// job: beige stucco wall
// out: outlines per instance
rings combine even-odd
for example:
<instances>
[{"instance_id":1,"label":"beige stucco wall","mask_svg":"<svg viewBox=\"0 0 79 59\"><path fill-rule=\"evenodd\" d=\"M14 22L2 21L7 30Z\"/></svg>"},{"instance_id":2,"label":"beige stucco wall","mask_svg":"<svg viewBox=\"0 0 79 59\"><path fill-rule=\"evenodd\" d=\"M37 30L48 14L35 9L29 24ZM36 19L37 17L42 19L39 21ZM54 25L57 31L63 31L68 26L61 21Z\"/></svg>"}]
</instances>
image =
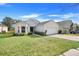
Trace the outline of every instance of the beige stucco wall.
<instances>
[{"instance_id":1,"label":"beige stucco wall","mask_svg":"<svg viewBox=\"0 0 79 59\"><path fill-rule=\"evenodd\" d=\"M38 25L35 27L35 31L38 32L44 32L44 29L43 25Z\"/></svg>"},{"instance_id":2,"label":"beige stucco wall","mask_svg":"<svg viewBox=\"0 0 79 59\"><path fill-rule=\"evenodd\" d=\"M51 34L55 34L58 33L59 28L58 24L52 21L49 22L44 25L44 31L47 30L47 34L46 32L47 35Z\"/></svg>"},{"instance_id":3,"label":"beige stucco wall","mask_svg":"<svg viewBox=\"0 0 79 59\"><path fill-rule=\"evenodd\" d=\"M0 27L0 32L4 31L7 32L8 32L8 27L4 26L6 27Z\"/></svg>"},{"instance_id":4,"label":"beige stucco wall","mask_svg":"<svg viewBox=\"0 0 79 59\"><path fill-rule=\"evenodd\" d=\"M15 33L18 33L18 26L19 28L20 33L19 31L20 34L21 32L21 27L24 26L25 26L25 33L27 34L30 30L29 25L23 22L20 22L16 24L15 29Z\"/></svg>"},{"instance_id":5,"label":"beige stucco wall","mask_svg":"<svg viewBox=\"0 0 79 59\"><path fill-rule=\"evenodd\" d=\"M45 32L46 29L47 31L47 35L51 34L55 34L58 33L59 27L60 26L56 23L51 21L43 25L37 25L35 29L35 31L40 32Z\"/></svg>"}]
</instances>

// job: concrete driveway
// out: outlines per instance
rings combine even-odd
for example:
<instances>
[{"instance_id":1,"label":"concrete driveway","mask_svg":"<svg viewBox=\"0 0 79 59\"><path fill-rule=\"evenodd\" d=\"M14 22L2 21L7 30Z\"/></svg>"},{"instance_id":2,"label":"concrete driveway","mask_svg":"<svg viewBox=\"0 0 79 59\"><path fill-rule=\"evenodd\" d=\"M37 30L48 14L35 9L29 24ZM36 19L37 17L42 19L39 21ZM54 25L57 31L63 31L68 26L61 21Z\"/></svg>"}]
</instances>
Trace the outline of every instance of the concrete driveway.
<instances>
[{"instance_id":1,"label":"concrete driveway","mask_svg":"<svg viewBox=\"0 0 79 59\"><path fill-rule=\"evenodd\" d=\"M79 41L79 36L73 36L60 34L56 34L58 35L50 35L50 37L62 38L68 40Z\"/></svg>"}]
</instances>

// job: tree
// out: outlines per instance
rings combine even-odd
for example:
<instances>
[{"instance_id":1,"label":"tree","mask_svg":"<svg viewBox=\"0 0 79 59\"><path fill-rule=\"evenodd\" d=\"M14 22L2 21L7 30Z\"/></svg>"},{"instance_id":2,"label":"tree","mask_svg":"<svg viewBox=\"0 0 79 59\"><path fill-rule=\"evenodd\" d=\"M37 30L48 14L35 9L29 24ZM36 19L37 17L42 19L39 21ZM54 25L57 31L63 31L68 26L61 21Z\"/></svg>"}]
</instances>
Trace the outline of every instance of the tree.
<instances>
[{"instance_id":1,"label":"tree","mask_svg":"<svg viewBox=\"0 0 79 59\"><path fill-rule=\"evenodd\" d=\"M69 32L72 33L73 29L73 22L70 26Z\"/></svg>"},{"instance_id":2,"label":"tree","mask_svg":"<svg viewBox=\"0 0 79 59\"><path fill-rule=\"evenodd\" d=\"M73 22L70 26L70 31L73 30Z\"/></svg>"},{"instance_id":3,"label":"tree","mask_svg":"<svg viewBox=\"0 0 79 59\"><path fill-rule=\"evenodd\" d=\"M16 23L16 20L13 19L9 17L5 17L2 22L2 24L3 24L7 26L8 26L8 30L10 30L11 29L13 24Z\"/></svg>"},{"instance_id":4,"label":"tree","mask_svg":"<svg viewBox=\"0 0 79 59\"><path fill-rule=\"evenodd\" d=\"M79 30L79 25L77 23L76 26L76 30Z\"/></svg>"}]
</instances>

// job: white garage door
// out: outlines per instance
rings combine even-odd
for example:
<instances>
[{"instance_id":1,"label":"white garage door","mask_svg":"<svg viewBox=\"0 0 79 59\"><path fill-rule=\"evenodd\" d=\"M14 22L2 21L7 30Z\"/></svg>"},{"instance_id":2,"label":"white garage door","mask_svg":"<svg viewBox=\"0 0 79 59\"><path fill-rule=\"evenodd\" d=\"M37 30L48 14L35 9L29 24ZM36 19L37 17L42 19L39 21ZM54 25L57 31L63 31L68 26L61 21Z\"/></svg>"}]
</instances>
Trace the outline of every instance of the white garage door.
<instances>
[{"instance_id":1,"label":"white garage door","mask_svg":"<svg viewBox=\"0 0 79 59\"><path fill-rule=\"evenodd\" d=\"M52 34L56 34L57 33L57 29L55 28L47 28L47 34L46 32L47 35Z\"/></svg>"}]
</instances>

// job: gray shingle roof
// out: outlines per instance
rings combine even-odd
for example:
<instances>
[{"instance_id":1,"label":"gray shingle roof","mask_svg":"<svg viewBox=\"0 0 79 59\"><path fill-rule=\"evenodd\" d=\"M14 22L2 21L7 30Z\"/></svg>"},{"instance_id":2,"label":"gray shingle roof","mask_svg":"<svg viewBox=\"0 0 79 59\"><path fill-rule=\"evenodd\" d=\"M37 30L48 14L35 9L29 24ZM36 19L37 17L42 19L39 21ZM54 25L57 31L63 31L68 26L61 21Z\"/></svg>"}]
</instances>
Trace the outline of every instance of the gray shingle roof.
<instances>
[{"instance_id":1,"label":"gray shingle roof","mask_svg":"<svg viewBox=\"0 0 79 59\"><path fill-rule=\"evenodd\" d=\"M57 22L61 28L70 28L71 24L73 23L72 20L63 20L65 21Z\"/></svg>"},{"instance_id":2,"label":"gray shingle roof","mask_svg":"<svg viewBox=\"0 0 79 59\"><path fill-rule=\"evenodd\" d=\"M39 21L34 18L28 18L30 19L26 20L26 23L30 25L31 26L35 26L39 23L41 23Z\"/></svg>"},{"instance_id":3,"label":"gray shingle roof","mask_svg":"<svg viewBox=\"0 0 79 59\"><path fill-rule=\"evenodd\" d=\"M43 25L49 22L50 21L45 21L43 22L38 23L42 25Z\"/></svg>"},{"instance_id":4,"label":"gray shingle roof","mask_svg":"<svg viewBox=\"0 0 79 59\"><path fill-rule=\"evenodd\" d=\"M39 23L41 23L39 21L34 18L30 18L25 21L17 22L20 23L25 23L29 25L30 26L35 26Z\"/></svg>"},{"instance_id":5,"label":"gray shingle roof","mask_svg":"<svg viewBox=\"0 0 79 59\"><path fill-rule=\"evenodd\" d=\"M43 25L51 21L53 22L53 20L50 20L46 21L38 23L38 25Z\"/></svg>"}]
</instances>

